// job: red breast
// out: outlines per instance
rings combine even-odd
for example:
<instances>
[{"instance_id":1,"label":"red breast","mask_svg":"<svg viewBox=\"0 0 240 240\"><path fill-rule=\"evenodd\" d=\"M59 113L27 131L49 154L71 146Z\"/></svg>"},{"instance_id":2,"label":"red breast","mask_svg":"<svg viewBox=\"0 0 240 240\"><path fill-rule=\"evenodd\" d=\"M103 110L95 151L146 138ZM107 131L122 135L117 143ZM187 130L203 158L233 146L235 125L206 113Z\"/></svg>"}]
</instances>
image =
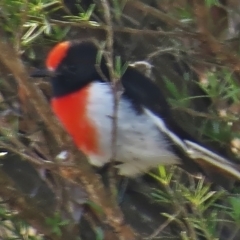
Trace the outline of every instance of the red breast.
<instances>
[{"instance_id":1,"label":"red breast","mask_svg":"<svg viewBox=\"0 0 240 240\"><path fill-rule=\"evenodd\" d=\"M98 139L98 132L87 113L87 106L89 94L89 89L92 85L90 84L82 89L76 92L67 95L62 97L52 98L52 108L54 112L58 117L68 132L73 138L77 146L86 154L100 154L99 144Z\"/></svg>"}]
</instances>

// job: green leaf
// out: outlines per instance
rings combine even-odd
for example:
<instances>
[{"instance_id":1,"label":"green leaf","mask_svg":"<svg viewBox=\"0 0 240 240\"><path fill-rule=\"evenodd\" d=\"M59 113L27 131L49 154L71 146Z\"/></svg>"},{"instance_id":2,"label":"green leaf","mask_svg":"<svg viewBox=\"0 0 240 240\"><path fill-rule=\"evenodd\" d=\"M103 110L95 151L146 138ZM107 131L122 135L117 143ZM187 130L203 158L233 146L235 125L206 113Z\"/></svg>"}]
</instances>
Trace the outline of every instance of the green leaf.
<instances>
[{"instance_id":1,"label":"green leaf","mask_svg":"<svg viewBox=\"0 0 240 240\"><path fill-rule=\"evenodd\" d=\"M69 224L69 220L63 220L61 217L59 212L56 212L53 217L49 218L46 218L46 224L50 226L53 233L54 233L58 236L61 236L62 234L61 230L61 226L65 226L65 225Z\"/></svg>"},{"instance_id":2,"label":"green leaf","mask_svg":"<svg viewBox=\"0 0 240 240\"><path fill-rule=\"evenodd\" d=\"M86 205L87 204L95 211L99 214L103 214L104 213L101 207L95 203L91 201L87 200L89 201L86 201Z\"/></svg>"},{"instance_id":3,"label":"green leaf","mask_svg":"<svg viewBox=\"0 0 240 240\"><path fill-rule=\"evenodd\" d=\"M205 3L207 7L211 7L215 5L219 5L219 1L217 0L205 0Z\"/></svg>"},{"instance_id":4,"label":"green leaf","mask_svg":"<svg viewBox=\"0 0 240 240\"><path fill-rule=\"evenodd\" d=\"M239 224L240 224L240 200L239 196L237 197L229 197L229 202L231 207L231 211L228 212L228 213L232 218L233 220Z\"/></svg>"},{"instance_id":5,"label":"green leaf","mask_svg":"<svg viewBox=\"0 0 240 240\"><path fill-rule=\"evenodd\" d=\"M96 240L104 240L104 233L102 229L101 228L97 228L95 229L96 235Z\"/></svg>"}]
</instances>

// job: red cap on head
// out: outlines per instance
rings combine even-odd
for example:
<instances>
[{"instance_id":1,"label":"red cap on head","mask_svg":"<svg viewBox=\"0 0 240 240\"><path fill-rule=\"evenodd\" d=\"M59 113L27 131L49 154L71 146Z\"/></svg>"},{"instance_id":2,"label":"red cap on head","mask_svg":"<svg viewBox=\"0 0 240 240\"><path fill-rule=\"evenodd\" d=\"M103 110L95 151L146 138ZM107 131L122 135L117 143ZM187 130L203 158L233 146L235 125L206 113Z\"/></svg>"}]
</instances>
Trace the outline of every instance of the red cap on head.
<instances>
[{"instance_id":1,"label":"red cap on head","mask_svg":"<svg viewBox=\"0 0 240 240\"><path fill-rule=\"evenodd\" d=\"M46 66L49 70L54 71L58 66L66 55L70 45L70 42L66 41L58 44L52 49L48 55L48 56L46 60Z\"/></svg>"}]
</instances>

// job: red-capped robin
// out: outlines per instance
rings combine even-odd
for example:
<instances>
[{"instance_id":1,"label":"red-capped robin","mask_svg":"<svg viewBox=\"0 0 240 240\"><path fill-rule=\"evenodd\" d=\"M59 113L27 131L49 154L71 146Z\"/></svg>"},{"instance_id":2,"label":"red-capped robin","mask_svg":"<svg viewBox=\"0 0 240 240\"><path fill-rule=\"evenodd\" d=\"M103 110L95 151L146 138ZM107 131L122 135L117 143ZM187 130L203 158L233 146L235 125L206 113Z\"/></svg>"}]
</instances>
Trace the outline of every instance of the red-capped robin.
<instances>
[{"instance_id":1,"label":"red-capped robin","mask_svg":"<svg viewBox=\"0 0 240 240\"><path fill-rule=\"evenodd\" d=\"M197 171L206 165L217 169L239 180L240 178L239 167L226 159L200 145L176 124L171 114L169 105L156 84L143 74L129 66L120 79L123 90L118 104L117 119L116 161L121 163L117 166L121 175L133 177L159 165L183 164L184 168ZM35 77L43 77L50 76L53 94L51 105L54 112L81 151L87 155L91 163L96 166L102 166L110 161L112 154L112 121L114 105L114 94L109 79L109 74L106 61L103 56L100 63L96 68L96 60L98 52L97 46L91 41L66 41L58 44L49 52L46 62L47 71L40 70L31 75Z\"/></svg>"}]
</instances>

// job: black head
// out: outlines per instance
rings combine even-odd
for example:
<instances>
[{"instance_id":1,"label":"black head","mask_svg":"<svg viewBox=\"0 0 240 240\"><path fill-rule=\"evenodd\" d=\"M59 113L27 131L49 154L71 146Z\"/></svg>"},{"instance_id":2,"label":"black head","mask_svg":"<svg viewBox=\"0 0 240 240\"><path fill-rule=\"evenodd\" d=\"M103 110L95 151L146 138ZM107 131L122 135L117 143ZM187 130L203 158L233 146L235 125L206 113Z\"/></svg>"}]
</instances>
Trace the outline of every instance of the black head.
<instances>
[{"instance_id":1,"label":"black head","mask_svg":"<svg viewBox=\"0 0 240 240\"><path fill-rule=\"evenodd\" d=\"M96 64L97 60L98 48L93 42L89 41L80 42L78 41L73 41L71 42L63 42L56 45L50 52L47 58L46 62L46 66L51 74L47 74L51 76L51 82L53 90L53 96L56 97L62 96L76 91L93 81L102 81L104 75L108 80L109 76L105 59L102 57L99 70ZM38 76L36 74L32 76ZM40 74L42 76L44 75Z\"/></svg>"}]
</instances>

